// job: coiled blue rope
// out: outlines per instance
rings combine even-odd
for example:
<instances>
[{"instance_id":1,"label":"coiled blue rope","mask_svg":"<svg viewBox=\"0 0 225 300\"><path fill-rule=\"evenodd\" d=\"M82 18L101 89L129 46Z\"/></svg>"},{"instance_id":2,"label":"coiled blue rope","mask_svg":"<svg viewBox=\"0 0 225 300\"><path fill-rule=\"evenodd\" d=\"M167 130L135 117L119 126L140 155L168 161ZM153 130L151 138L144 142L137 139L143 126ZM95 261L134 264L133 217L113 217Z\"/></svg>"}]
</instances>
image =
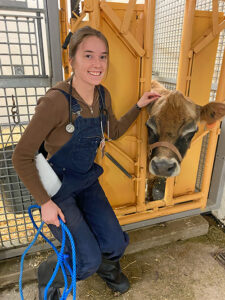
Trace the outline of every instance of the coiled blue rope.
<instances>
[{"instance_id":1,"label":"coiled blue rope","mask_svg":"<svg viewBox=\"0 0 225 300\"><path fill-rule=\"evenodd\" d=\"M59 252L51 241L41 232L44 222L41 223L40 227L37 226L33 218L31 210L35 208L40 209L40 206L36 205L31 205L28 209L29 216L34 226L38 230L33 240L29 246L25 250L21 258L20 268L19 287L20 294L21 300L24 300L22 288L22 283L23 267L25 256L29 250L37 240L39 234L49 243L57 255L58 258L56 266L51 278L46 286L44 296L44 300L47 300L47 296L48 290L54 280L57 273L59 269L59 265L61 267L65 283L64 291L60 300L66 300L73 288L73 300L77 299L76 298L76 257L75 246L73 238L69 230L60 218L59 219L62 230L62 244L61 248ZM63 253L64 251L66 238L66 234L67 234L71 244L72 252L72 270L67 260L68 256ZM68 290L68 284L67 277L64 264L68 270L72 279L71 285Z\"/></svg>"}]
</instances>

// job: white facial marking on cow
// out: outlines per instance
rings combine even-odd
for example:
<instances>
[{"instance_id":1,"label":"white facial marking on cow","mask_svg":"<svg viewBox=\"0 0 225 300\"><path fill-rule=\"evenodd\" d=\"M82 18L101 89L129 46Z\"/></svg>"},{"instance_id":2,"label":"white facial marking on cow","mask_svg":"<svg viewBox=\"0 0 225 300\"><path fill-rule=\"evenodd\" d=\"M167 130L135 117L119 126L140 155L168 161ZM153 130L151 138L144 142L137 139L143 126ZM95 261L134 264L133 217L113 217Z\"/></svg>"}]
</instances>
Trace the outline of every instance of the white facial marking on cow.
<instances>
[{"instance_id":1,"label":"white facial marking on cow","mask_svg":"<svg viewBox=\"0 0 225 300\"><path fill-rule=\"evenodd\" d=\"M185 129L182 133L181 136L183 137L188 134L191 133L197 132L198 128L199 127L195 124L189 128Z\"/></svg>"}]
</instances>

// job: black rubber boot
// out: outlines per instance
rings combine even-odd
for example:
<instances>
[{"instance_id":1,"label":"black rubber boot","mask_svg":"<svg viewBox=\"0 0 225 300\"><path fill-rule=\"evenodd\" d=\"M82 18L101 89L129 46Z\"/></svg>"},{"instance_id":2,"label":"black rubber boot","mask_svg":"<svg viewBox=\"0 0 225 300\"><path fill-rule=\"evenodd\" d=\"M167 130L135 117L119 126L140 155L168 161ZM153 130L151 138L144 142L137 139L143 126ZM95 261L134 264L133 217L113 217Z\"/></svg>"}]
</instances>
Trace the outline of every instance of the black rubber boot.
<instances>
[{"instance_id":1,"label":"black rubber boot","mask_svg":"<svg viewBox=\"0 0 225 300\"><path fill-rule=\"evenodd\" d=\"M45 288L49 281L53 273L57 263L57 256L58 255L54 254L47 258L47 260L41 263L38 269L38 282L39 296L39 300L44 300L44 292ZM48 293L47 300L59 300L61 296L61 294L59 288L65 287L64 286L64 279L63 274L61 269L60 267L55 278L50 288L49 287ZM72 283L71 282L71 279L67 277L68 279L68 284Z\"/></svg>"},{"instance_id":2,"label":"black rubber boot","mask_svg":"<svg viewBox=\"0 0 225 300\"><path fill-rule=\"evenodd\" d=\"M123 274L121 270L119 261L116 262L103 258L100 266L96 273L101 277L114 292L118 292L122 294L126 292L127 292L130 287L130 284L127 277Z\"/></svg>"},{"instance_id":3,"label":"black rubber boot","mask_svg":"<svg viewBox=\"0 0 225 300\"><path fill-rule=\"evenodd\" d=\"M51 286L48 290L47 299L48 300L59 300L61 296L60 290ZM44 298L45 286L38 286L39 292L39 300L44 300Z\"/></svg>"}]
</instances>

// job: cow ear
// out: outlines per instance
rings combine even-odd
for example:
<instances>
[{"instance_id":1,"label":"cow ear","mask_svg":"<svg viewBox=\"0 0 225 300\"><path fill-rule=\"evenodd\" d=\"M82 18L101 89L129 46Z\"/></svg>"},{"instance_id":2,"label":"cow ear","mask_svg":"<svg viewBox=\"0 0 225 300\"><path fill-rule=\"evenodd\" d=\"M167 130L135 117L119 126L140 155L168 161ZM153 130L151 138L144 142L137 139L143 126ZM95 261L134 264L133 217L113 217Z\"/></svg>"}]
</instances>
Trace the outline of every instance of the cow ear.
<instances>
[{"instance_id":1,"label":"cow ear","mask_svg":"<svg viewBox=\"0 0 225 300\"><path fill-rule=\"evenodd\" d=\"M157 81L156 80L152 80L151 83L151 92L155 92L161 95L162 96L167 95L172 91L167 90L164 86ZM148 104L147 109L148 114L152 113L151 112L152 107L153 107L156 102L157 101L153 101Z\"/></svg>"},{"instance_id":2,"label":"cow ear","mask_svg":"<svg viewBox=\"0 0 225 300\"><path fill-rule=\"evenodd\" d=\"M206 105L199 107L200 111L200 121L206 121L207 124L212 124L218 120L222 119L225 115L225 103L217 102L211 102Z\"/></svg>"},{"instance_id":3,"label":"cow ear","mask_svg":"<svg viewBox=\"0 0 225 300\"><path fill-rule=\"evenodd\" d=\"M167 95L171 92L168 90L161 84L157 81L156 80L152 80L151 83L151 91L154 92L155 92L163 96L163 95Z\"/></svg>"}]
</instances>

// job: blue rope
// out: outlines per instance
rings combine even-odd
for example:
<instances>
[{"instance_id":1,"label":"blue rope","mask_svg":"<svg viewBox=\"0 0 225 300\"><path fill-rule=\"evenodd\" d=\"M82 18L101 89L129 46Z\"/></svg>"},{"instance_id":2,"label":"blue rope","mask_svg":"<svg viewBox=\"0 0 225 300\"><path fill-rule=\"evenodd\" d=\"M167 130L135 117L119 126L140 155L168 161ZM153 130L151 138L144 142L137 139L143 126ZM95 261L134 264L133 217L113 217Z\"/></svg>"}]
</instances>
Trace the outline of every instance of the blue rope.
<instances>
[{"instance_id":1,"label":"blue rope","mask_svg":"<svg viewBox=\"0 0 225 300\"><path fill-rule=\"evenodd\" d=\"M45 289L44 296L44 300L47 300L47 296L48 290L55 278L60 267L61 267L65 283L65 285L62 296L59 300L66 300L73 288L73 300L77 299L76 298L76 257L75 246L73 238L69 230L60 218L59 219L62 230L62 244L61 248L59 252L51 241L41 232L44 222L41 223L40 227L37 226L33 218L31 210L35 208L41 209L39 205L33 205L28 208L28 212L31 220L34 226L38 230L33 240L30 244L25 250L21 258L20 271L19 284L19 288L21 300L24 300L22 288L22 281L23 267L25 256L29 250L37 240L39 234L49 243L57 255L58 260L54 271L51 278L48 283ZM66 234L67 234L71 244L72 252L72 270L67 260L69 256L63 253L64 251L66 239ZM66 272L64 267L68 268L72 281L70 286L68 290L68 284Z\"/></svg>"}]
</instances>

